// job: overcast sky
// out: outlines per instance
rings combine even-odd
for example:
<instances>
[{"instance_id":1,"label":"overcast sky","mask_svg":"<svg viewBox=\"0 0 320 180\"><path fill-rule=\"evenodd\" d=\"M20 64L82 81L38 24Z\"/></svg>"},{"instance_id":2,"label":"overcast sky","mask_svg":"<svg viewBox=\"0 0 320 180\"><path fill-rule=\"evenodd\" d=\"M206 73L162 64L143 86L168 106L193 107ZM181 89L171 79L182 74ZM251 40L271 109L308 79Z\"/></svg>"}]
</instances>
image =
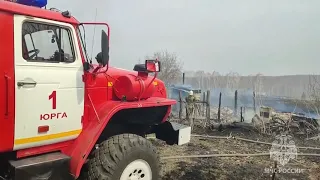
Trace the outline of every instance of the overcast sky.
<instances>
[{"instance_id":1,"label":"overcast sky","mask_svg":"<svg viewBox=\"0 0 320 180\"><path fill-rule=\"evenodd\" d=\"M319 73L320 63L320 10L320 0L314 0L180 0L49 0L48 7L55 7L62 10L69 10L80 21L94 21L97 7L97 16L96 21L107 21L111 27L110 62L112 66L131 69L139 59L143 60L146 55L151 55L153 52L166 49L171 52L175 52L183 62L185 70L203 70L209 72L217 71L221 73L232 71L245 75L260 73L267 75L300 74ZM89 32L86 37L91 41L92 36ZM99 39L94 40L100 44Z\"/></svg>"}]
</instances>

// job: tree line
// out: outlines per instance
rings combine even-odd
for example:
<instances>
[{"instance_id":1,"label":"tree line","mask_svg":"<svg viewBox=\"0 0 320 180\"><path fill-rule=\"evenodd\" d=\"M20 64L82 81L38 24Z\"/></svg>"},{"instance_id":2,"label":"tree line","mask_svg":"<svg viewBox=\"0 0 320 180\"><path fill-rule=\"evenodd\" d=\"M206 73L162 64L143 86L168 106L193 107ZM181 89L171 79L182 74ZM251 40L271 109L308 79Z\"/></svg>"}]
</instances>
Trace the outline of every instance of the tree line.
<instances>
[{"instance_id":1,"label":"tree line","mask_svg":"<svg viewBox=\"0 0 320 180\"><path fill-rule=\"evenodd\" d=\"M183 66L183 62L178 57L176 53L164 50L155 52L150 56L146 56L146 59L158 59L161 63L161 71L158 75L158 78L164 81L167 85L174 84L182 84L182 74L185 73L185 83L191 85L196 88L199 88L203 90L208 90L216 88L223 88L235 90L238 89L249 89L259 93L264 93L265 95L276 96L283 96L301 99L320 99L320 75L299 75L277 76L265 76L262 74L258 73L254 75L242 76L236 72L232 72L222 75L216 70L212 70L212 73L201 70L195 71L184 71Z\"/></svg>"}]
</instances>

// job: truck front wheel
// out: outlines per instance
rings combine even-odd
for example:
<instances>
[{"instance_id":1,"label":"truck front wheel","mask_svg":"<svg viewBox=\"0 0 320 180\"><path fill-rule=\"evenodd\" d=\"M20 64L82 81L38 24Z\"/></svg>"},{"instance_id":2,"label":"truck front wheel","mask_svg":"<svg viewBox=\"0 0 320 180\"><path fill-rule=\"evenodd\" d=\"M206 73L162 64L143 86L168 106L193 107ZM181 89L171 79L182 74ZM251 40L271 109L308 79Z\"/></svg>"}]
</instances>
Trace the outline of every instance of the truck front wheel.
<instances>
[{"instance_id":1,"label":"truck front wheel","mask_svg":"<svg viewBox=\"0 0 320 180\"><path fill-rule=\"evenodd\" d=\"M159 173L160 169L159 164L159 159L156 150L148 140L140 136L133 134L122 134L120 135L112 136L107 140L101 143L98 148L94 150L92 158L90 158L87 164L87 170L85 170L84 175L85 179L94 180L159 180Z\"/></svg>"}]
</instances>

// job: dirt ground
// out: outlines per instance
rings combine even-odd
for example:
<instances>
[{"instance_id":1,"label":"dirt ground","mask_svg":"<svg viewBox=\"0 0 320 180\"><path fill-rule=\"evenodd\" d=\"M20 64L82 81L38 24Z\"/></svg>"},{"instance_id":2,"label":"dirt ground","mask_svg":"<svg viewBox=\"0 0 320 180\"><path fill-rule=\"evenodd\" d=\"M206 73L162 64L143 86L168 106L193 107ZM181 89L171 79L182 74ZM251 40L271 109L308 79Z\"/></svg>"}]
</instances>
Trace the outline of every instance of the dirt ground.
<instances>
[{"instance_id":1,"label":"dirt ground","mask_svg":"<svg viewBox=\"0 0 320 180\"><path fill-rule=\"evenodd\" d=\"M272 179L272 173L265 170L274 167L274 161L268 156L260 156L258 157L224 157L202 158L186 158L161 160L162 170L161 175L163 180L214 180L218 179L227 180L249 180ZM191 141L189 144L181 146L167 146L164 142L157 140L151 140L158 147L161 157L180 155L211 154L243 153L241 154L256 153L268 153L271 147L270 145L266 145L247 142L231 139L211 139L195 137L192 137ZM292 160L282 168L301 170L297 173L278 173L275 175L275 179L280 180L320 180L320 157L310 156L298 156L296 159ZM219 131L207 130L207 132L199 128L195 128L193 134L202 134L218 136L228 136L231 132L233 136L272 143L275 139L269 136L263 135L249 129L238 128L226 129ZM296 146L305 146L320 147L320 141L305 140L306 137L300 135L300 137L295 136L293 140L294 140ZM300 150L299 148L298 153L315 153L320 154L320 150Z\"/></svg>"}]
</instances>

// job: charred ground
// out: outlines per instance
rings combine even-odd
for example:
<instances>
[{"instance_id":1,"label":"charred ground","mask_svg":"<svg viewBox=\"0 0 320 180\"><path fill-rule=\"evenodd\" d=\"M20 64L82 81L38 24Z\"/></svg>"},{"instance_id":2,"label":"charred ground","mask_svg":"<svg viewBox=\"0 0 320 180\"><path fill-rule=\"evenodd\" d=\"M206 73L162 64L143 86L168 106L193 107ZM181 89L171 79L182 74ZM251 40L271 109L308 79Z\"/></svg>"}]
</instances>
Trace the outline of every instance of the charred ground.
<instances>
[{"instance_id":1,"label":"charred ground","mask_svg":"<svg viewBox=\"0 0 320 180\"><path fill-rule=\"evenodd\" d=\"M162 166L162 170L161 175L163 180L179 179L184 180L211 180L220 179L233 180L244 179L248 180L255 179L272 179L272 173L266 173L264 169L274 167L274 161L271 160L269 156L259 156L257 157L224 157L202 158L185 158L164 160L161 162ZM164 143L157 140L152 140L159 150L162 157L180 155L226 154L241 154L262 153L269 152L271 145L258 144L231 139L212 139L196 137L192 137L191 141L188 145L180 146L168 146ZM320 179L320 157L308 156L299 156L295 159L290 161L284 168L294 168L305 169L305 171L301 173L287 173L277 174L275 179L318 180ZM253 140L257 140L270 143L275 140L271 136L262 134L253 129L245 128L227 128L220 131L216 130L204 130L203 128L195 127L193 134L202 134L216 136L228 136L231 134L234 136ZM316 140L306 140L306 135L294 135L293 139L295 142L296 146L310 147L320 147L320 141ZM299 149L297 153L315 153L320 154L320 150L309 150Z\"/></svg>"}]
</instances>

